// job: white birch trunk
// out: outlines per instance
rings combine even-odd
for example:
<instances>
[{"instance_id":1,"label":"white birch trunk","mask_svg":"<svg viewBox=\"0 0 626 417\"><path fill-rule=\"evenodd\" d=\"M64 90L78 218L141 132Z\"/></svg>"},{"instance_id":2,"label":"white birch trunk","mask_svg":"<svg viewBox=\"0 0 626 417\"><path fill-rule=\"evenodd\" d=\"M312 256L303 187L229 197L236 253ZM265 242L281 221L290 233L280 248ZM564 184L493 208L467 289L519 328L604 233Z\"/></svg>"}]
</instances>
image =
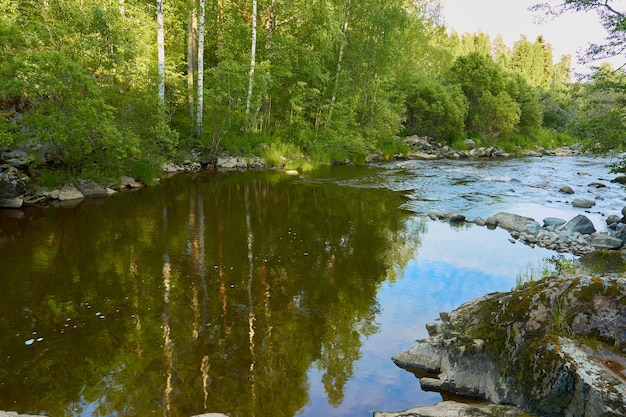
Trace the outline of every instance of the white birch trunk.
<instances>
[{"instance_id":1,"label":"white birch trunk","mask_svg":"<svg viewBox=\"0 0 626 417\"><path fill-rule=\"evenodd\" d=\"M125 0L119 0L120 8L120 14L122 18L125 16Z\"/></svg>"},{"instance_id":2,"label":"white birch trunk","mask_svg":"<svg viewBox=\"0 0 626 417\"><path fill-rule=\"evenodd\" d=\"M190 120L194 121L195 110L194 105L194 85L195 83L194 78L197 66L197 34L198 18L194 0L188 24L187 51L187 96L188 112Z\"/></svg>"},{"instance_id":3,"label":"white birch trunk","mask_svg":"<svg viewBox=\"0 0 626 417\"><path fill-rule=\"evenodd\" d=\"M205 0L200 0L199 32L198 35L198 79L197 86L198 88L196 124L196 131L195 133L196 137L200 137L202 133L203 121L203 92L204 54L205 23Z\"/></svg>"},{"instance_id":4,"label":"white birch trunk","mask_svg":"<svg viewBox=\"0 0 626 417\"><path fill-rule=\"evenodd\" d=\"M249 75L249 85L246 103L246 114L250 113L251 102L253 93L253 81L255 69L256 50L257 36L256 30L257 12L257 0L253 0L252 17L252 25L251 48L251 61Z\"/></svg>"},{"instance_id":5,"label":"white birch trunk","mask_svg":"<svg viewBox=\"0 0 626 417\"><path fill-rule=\"evenodd\" d=\"M158 94L160 109L161 113L164 109L165 105L165 62L164 39L164 28L163 5L163 0L157 0L157 31L158 53Z\"/></svg>"},{"instance_id":6,"label":"white birch trunk","mask_svg":"<svg viewBox=\"0 0 626 417\"><path fill-rule=\"evenodd\" d=\"M333 110L336 100L339 84L340 75L342 67L342 63L343 59L349 25L350 13L351 0L347 0L346 7L346 13L343 28L342 34L342 38L339 51L338 60L333 91L333 96L332 94L329 110L328 117L325 124L327 126L330 122L332 118Z\"/></svg>"},{"instance_id":7,"label":"white birch trunk","mask_svg":"<svg viewBox=\"0 0 626 417\"><path fill-rule=\"evenodd\" d=\"M276 24L276 18L277 20L276 11L275 0L271 0L270 6L269 19L267 23L267 41L265 46L267 59L272 63L272 47L273 35ZM271 101L267 87L263 95L263 99L256 108L253 120L257 120L259 112L263 108L264 119L260 129L263 129L263 124L269 126L271 113ZM271 64L267 74L269 82L268 85L272 84Z\"/></svg>"}]
</instances>

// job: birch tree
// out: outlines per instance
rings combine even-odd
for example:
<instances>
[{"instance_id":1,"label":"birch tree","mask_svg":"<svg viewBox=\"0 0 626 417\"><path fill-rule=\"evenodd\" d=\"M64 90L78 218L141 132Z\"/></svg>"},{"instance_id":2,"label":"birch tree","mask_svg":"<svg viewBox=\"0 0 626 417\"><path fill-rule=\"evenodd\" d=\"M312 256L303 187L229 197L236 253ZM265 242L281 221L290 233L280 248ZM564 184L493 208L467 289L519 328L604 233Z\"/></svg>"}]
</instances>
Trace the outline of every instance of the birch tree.
<instances>
[{"instance_id":1,"label":"birch tree","mask_svg":"<svg viewBox=\"0 0 626 417\"><path fill-rule=\"evenodd\" d=\"M339 85L339 81L342 68L343 59L345 46L347 41L347 35L349 27L350 13L351 0L347 0L346 5L345 19L343 24L341 41L339 51L334 83L333 91L331 99L330 104L328 115L325 125L327 127L332 118L333 111L337 96L338 89Z\"/></svg>"},{"instance_id":2,"label":"birch tree","mask_svg":"<svg viewBox=\"0 0 626 417\"><path fill-rule=\"evenodd\" d=\"M195 136L200 137L202 133L203 115L203 93L204 85L203 81L204 77L204 48L205 26L205 0L200 0L199 32L198 35L198 49L197 53L198 57L198 83L197 96L198 94L197 103L196 127Z\"/></svg>"},{"instance_id":3,"label":"birch tree","mask_svg":"<svg viewBox=\"0 0 626 417\"><path fill-rule=\"evenodd\" d=\"M246 103L246 108L245 113L248 114L250 113L251 102L252 98L254 82L254 77L256 62L256 54L257 34L256 30L257 12L257 0L253 0L252 5L252 24L251 47L251 57L249 75L249 83L247 96Z\"/></svg>"},{"instance_id":4,"label":"birch tree","mask_svg":"<svg viewBox=\"0 0 626 417\"><path fill-rule=\"evenodd\" d=\"M164 40L164 27L163 4L163 0L157 0L157 32L158 54L158 96L161 109L159 110L162 112L165 105L165 63Z\"/></svg>"},{"instance_id":5,"label":"birch tree","mask_svg":"<svg viewBox=\"0 0 626 417\"><path fill-rule=\"evenodd\" d=\"M194 88L195 80L194 80L197 69L197 49L198 43L197 39L198 31L198 21L196 5L196 1L192 0L192 2L188 24L187 41L187 98L188 112L190 120L194 121L195 110L194 107Z\"/></svg>"}]
</instances>

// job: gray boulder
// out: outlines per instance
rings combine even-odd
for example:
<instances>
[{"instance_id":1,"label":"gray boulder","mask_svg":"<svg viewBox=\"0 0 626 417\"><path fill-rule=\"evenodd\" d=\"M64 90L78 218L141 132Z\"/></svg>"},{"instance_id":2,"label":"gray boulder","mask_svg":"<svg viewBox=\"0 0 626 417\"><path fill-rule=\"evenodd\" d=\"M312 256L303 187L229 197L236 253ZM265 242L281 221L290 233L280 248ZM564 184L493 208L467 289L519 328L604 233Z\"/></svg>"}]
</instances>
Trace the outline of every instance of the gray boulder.
<instances>
[{"instance_id":1,"label":"gray boulder","mask_svg":"<svg viewBox=\"0 0 626 417\"><path fill-rule=\"evenodd\" d=\"M465 215L459 213L453 212L449 212L446 216L449 222L452 223L462 223L466 221L466 219Z\"/></svg>"},{"instance_id":2,"label":"gray boulder","mask_svg":"<svg viewBox=\"0 0 626 417\"><path fill-rule=\"evenodd\" d=\"M559 191L562 193L569 194L574 194L574 190L569 186L562 186Z\"/></svg>"},{"instance_id":3,"label":"gray boulder","mask_svg":"<svg viewBox=\"0 0 626 417\"><path fill-rule=\"evenodd\" d=\"M591 242L591 246L595 249L600 250L615 250L619 249L623 246L624 242L620 238L608 235L608 234L601 233L594 236Z\"/></svg>"},{"instance_id":4,"label":"gray boulder","mask_svg":"<svg viewBox=\"0 0 626 417\"><path fill-rule=\"evenodd\" d=\"M544 226L552 226L557 227L565 224L566 220L558 218L552 217L548 217L543 219L543 222Z\"/></svg>"},{"instance_id":5,"label":"gray boulder","mask_svg":"<svg viewBox=\"0 0 626 417\"><path fill-rule=\"evenodd\" d=\"M79 179L77 182L76 187L85 197L90 198L97 198L108 197L109 194L105 188L99 184L93 181L85 179Z\"/></svg>"},{"instance_id":6,"label":"gray boulder","mask_svg":"<svg viewBox=\"0 0 626 417\"><path fill-rule=\"evenodd\" d=\"M141 188L145 186L142 182L135 180L135 178L128 176L122 176L120 181L120 185L122 188L135 189Z\"/></svg>"},{"instance_id":7,"label":"gray boulder","mask_svg":"<svg viewBox=\"0 0 626 417\"><path fill-rule=\"evenodd\" d=\"M76 200L81 199L85 197L73 184L68 183L63 186L60 190L58 198L59 201L65 201Z\"/></svg>"},{"instance_id":8,"label":"gray boulder","mask_svg":"<svg viewBox=\"0 0 626 417\"><path fill-rule=\"evenodd\" d=\"M596 205L595 201L592 200L582 199L577 198L572 201L572 206L578 208L590 208Z\"/></svg>"},{"instance_id":9,"label":"gray boulder","mask_svg":"<svg viewBox=\"0 0 626 417\"><path fill-rule=\"evenodd\" d=\"M27 153L21 150L15 150L11 151L2 153L2 159L8 164L16 168L20 169L24 169L26 168L35 161L35 158Z\"/></svg>"},{"instance_id":10,"label":"gray boulder","mask_svg":"<svg viewBox=\"0 0 626 417\"><path fill-rule=\"evenodd\" d=\"M620 223L622 219L622 217L615 215L609 215L606 220L607 225L609 225L609 226L613 224Z\"/></svg>"},{"instance_id":11,"label":"gray boulder","mask_svg":"<svg viewBox=\"0 0 626 417\"><path fill-rule=\"evenodd\" d=\"M516 214L502 212L488 217L485 221L486 225L497 226L510 232L513 231L521 232L526 230L529 228L534 228L536 223L538 228L539 225L534 219Z\"/></svg>"},{"instance_id":12,"label":"gray boulder","mask_svg":"<svg viewBox=\"0 0 626 417\"><path fill-rule=\"evenodd\" d=\"M590 219L583 215L577 215L563 226L562 230L571 234L575 233L586 234L591 234L597 232L593 224Z\"/></svg>"}]
</instances>

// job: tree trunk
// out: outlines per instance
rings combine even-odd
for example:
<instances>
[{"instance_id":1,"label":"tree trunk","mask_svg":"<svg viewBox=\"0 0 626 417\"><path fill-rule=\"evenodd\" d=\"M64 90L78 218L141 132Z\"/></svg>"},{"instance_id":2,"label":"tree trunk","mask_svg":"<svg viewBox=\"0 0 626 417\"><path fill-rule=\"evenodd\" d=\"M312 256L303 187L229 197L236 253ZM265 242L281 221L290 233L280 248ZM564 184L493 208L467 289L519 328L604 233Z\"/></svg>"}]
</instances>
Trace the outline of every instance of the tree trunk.
<instances>
[{"instance_id":1,"label":"tree trunk","mask_svg":"<svg viewBox=\"0 0 626 417\"><path fill-rule=\"evenodd\" d=\"M329 111L327 119L325 123L325 128L329 124L332 118L333 111L336 100L336 97L338 92L339 82L343 59L349 25L350 14L351 0L347 0L346 7L345 20L343 25L342 34L342 38L339 51L336 73L334 82L333 93L329 107Z\"/></svg>"},{"instance_id":2,"label":"tree trunk","mask_svg":"<svg viewBox=\"0 0 626 417\"><path fill-rule=\"evenodd\" d=\"M269 12L269 20L267 23L267 40L265 50L266 48L266 59L271 63L267 74L268 80L268 86L271 86L272 81L271 72L273 37L274 31L276 27L276 20L277 20L275 0L271 0ZM271 97L270 99L268 88L266 88L261 102L257 107L255 111L254 120L257 120L259 111L262 111L263 115L263 119L261 125L261 131L263 128L263 124L269 128L269 126L271 115Z\"/></svg>"},{"instance_id":3,"label":"tree trunk","mask_svg":"<svg viewBox=\"0 0 626 417\"><path fill-rule=\"evenodd\" d=\"M160 108L159 111L163 113L165 105L165 64L164 41L164 28L163 5L163 0L157 0L157 31L158 53L158 96Z\"/></svg>"},{"instance_id":4,"label":"tree trunk","mask_svg":"<svg viewBox=\"0 0 626 417\"><path fill-rule=\"evenodd\" d=\"M198 20L195 0L192 0L192 7L188 24L187 45L187 96L188 112L190 120L194 122L195 109L194 106L194 81L197 65L197 44L198 24Z\"/></svg>"},{"instance_id":5,"label":"tree trunk","mask_svg":"<svg viewBox=\"0 0 626 417\"><path fill-rule=\"evenodd\" d=\"M253 0L252 17L252 24L251 47L251 59L249 75L249 85L246 103L246 114L250 114L250 109L253 91L253 83L255 68L256 51L257 35L256 31L257 9L257 0Z\"/></svg>"},{"instance_id":6,"label":"tree trunk","mask_svg":"<svg viewBox=\"0 0 626 417\"><path fill-rule=\"evenodd\" d=\"M217 45L218 59L222 50L223 42L223 29L222 31L223 23L223 19L224 9L223 0L217 0Z\"/></svg>"},{"instance_id":7,"label":"tree trunk","mask_svg":"<svg viewBox=\"0 0 626 417\"><path fill-rule=\"evenodd\" d=\"M120 8L120 15L123 19L125 16L125 0L119 0Z\"/></svg>"},{"instance_id":8,"label":"tree trunk","mask_svg":"<svg viewBox=\"0 0 626 417\"><path fill-rule=\"evenodd\" d=\"M195 136L199 138L202 134L203 120L203 94L204 52L205 22L205 0L200 0L200 13L199 22L198 45L198 49L197 53L198 57L198 83L197 81L198 90L196 124L196 129Z\"/></svg>"}]
</instances>

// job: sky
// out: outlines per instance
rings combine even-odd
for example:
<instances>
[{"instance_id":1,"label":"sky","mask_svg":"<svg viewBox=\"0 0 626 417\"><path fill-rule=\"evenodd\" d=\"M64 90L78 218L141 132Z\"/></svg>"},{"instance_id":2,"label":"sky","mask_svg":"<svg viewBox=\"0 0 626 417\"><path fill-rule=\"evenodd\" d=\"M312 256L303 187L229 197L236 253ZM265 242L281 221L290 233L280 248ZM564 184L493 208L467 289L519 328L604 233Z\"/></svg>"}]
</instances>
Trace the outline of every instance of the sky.
<instances>
[{"instance_id":1,"label":"sky","mask_svg":"<svg viewBox=\"0 0 626 417\"><path fill-rule=\"evenodd\" d=\"M515 41L519 40L522 33L531 41L535 41L538 35L543 35L545 40L553 46L553 53L555 62L559 62L563 55L571 55L574 72L588 73L588 68L578 63L578 58L590 43L603 43L607 33L601 25L595 12L586 12L569 13L553 18L548 17L542 24L536 23L538 17L544 17L541 13L528 11L529 7L542 1L540 0L440 0L444 7L443 12L447 27L454 28L460 35L466 32L475 33L481 31L490 35L492 40L500 33L507 46L512 47Z\"/></svg>"}]
</instances>

